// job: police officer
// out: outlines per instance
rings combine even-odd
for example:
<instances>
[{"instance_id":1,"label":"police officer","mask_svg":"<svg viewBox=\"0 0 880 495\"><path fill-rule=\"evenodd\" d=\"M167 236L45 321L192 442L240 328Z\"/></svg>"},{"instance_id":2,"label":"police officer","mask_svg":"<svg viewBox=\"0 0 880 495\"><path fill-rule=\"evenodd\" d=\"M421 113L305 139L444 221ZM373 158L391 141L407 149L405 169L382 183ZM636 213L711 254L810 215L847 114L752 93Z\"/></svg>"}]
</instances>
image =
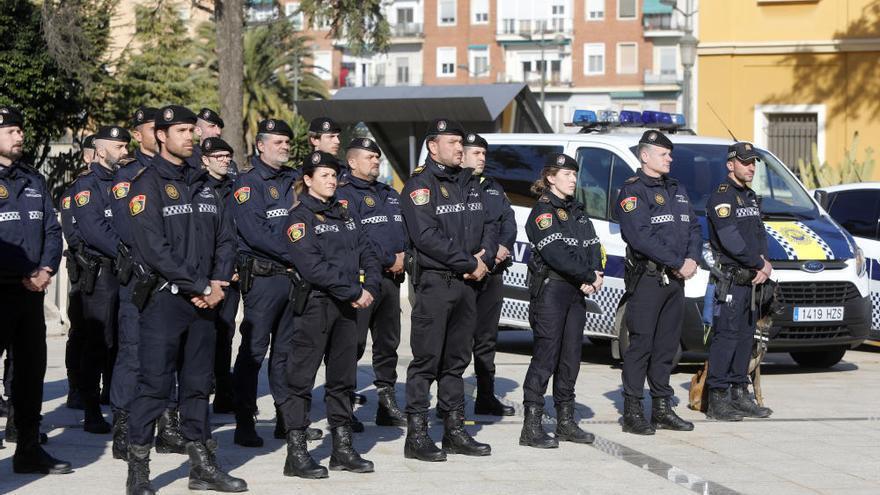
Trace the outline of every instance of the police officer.
<instances>
[{"instance_id":1,"label":"police officer","mask_svg":"<svg viewBox=\"0 0 880 495\"><path fill-rule=\"evenodd\" d=\"M679 347L684 306L684 282L696 273L702 242L701 230L684 186L669 176L673 143L662 132L650 130L642 134L637 151L641 166L636 175L626 180L619 194L616 207L623 239L628 243L625 279L628 296L625 317L630 343L624 354L623 370L624 406L623 430L630 433L651 435L657 428L684 431L693 430L693 424L678 417L672 409L673 390L669 384L673 359ZM641 402L646 374L652 395L652 411L650 424L644 417Z\"/></svg>"},{"instance_id":2,"label":"police officer","mask_svg":"<svg viewBox=\"0 0 880 495\"><path fill-rule=\"evenodd\" d=\"M200 143L207 138L220 137L222 130L225 126L224 121L217 112L208 108L203 108L198 112L195 130L196 139ZM203 165L201 158L202 151L198 145L193 148L193 155L187 161L190 165L197 169L201 169ZM237 164L232 160L227 167L230 178L235 179L238 173Z\"/></svg>"},{"instance_id":3,"label":"police officer","mask_svg":"<svg viewBox=\"0 0 880 495\"><path fill-rule=\"evenodd\" d=\"M57 221L46 182L38 172L20 160L23 153L23 119L20 112L13 107L1 106L0 111L0 311L5 317L4 325L0 325L0 342L8 343L11 354L24 357L15 362L11 398L15 413L13 420L17 431L17 442L12 464L15 473L62 474L72 472L70 463L53 458L40 445L39 431L43 393L43 380L46 369L46 329L43 303L45 292L59 266L62 249L61 229Z\"/></svg>"},{"instance_id":4,"label":"police officer","mask_svg":"<svg viewBox=\"0 0 880 495\"><path fill-rule=\"evenodd\" d=\"M113 184L114 172L119 162L126 157L130 135L126 129L115 126L100 127L95 136L95 161L77 179L72 188L73 214L82 243L77 253L81 271L80 286L82 293L84 313L84 354L82 358L80 390L85 409L84 431L101 434L110 432L110 426L103 418L99 403L99 381L103 364L111 354L116 342L119 284L114 272L114 265L121 240L113 226L110 194Z\"/></svg>"},{"instance_id":5,"label":"police officer","mask_svg":"<svg viewBox=\"0 0 880 495\"><path fill-rule=\"evenodd\" d=\"M556 448L559 440L591 444L595 437L579 428L574 416L574 389L579 370L583 330L586 320L586 306L584 296L598 293L603 283L602 249L592 223L586 215L583 204L573 198L577 182L578 163L566 154L554 153L547 156L541 176L531 189L540 196L527 219L526 230L532 249L529 265L529 285L530 295L529 318L534 334L533 355L523 384L525 415L519 445L541 448ZM557 414L556 437L551 437L544 432L542 425L545 390L552 374L553 378L553 397Z\"/></svg>"},{"instance_id":6,"label":"police officer","mask_svg":"<svg viewBox=\"0 0 880 495\"><path fill-rule=\"evenodd\" d=\"M94 159L95 153L95 148L94 143L95 135L89 135L84 138L82 144L82 162L86 167L91 164Z\"/></svg>"},{"instance_id":7,"label":"police officer","mask_svg":"<svg viewBox=\"0 0 880 495\"><path fill-rule=\"evenodd\" d=\"M380 263L363 230L336 199L338 160L328 153L312 152L302 167L303 175L298 203L291 210L286 229L287 261L302 278L295 296L296 314L292 350L288 358L287 377L292 392L289 398L279 404L287 429L287 457L284 469L284 475L308 478L327 478L327 470L312 459L306 448L308 417L315 377L322 360L326 359L326 380L324 397L332 439L332 450L329 464L331 469L364 473L373 471L373 463L363 459L353 447L351 426L352 410L350 395L356 384L357 311L368 308L379 293L381 280Z\"/></svg>"},{"instance_id":8,"label":"police officer","mask_svg":"<svg viewBox=\"0 0 880 495\"><path fill-rule=\"evenodd\" d=\"M341 127L334 121L328 117L318 117L311 120L309 126L307 135L309 143L313 151L320 151L337 157L341 146L340 135L342 131ZM344 179L349 173L349 169L347 163L340 163L340 174L338 178L340 180Z\"/></svg>"},{"instance_id":9,"label":"police officer","mask_svg":"<svg viewBox=\"0 0 880 495\"><path fill-rule=\"evenodd\" d=\"M445 461L447 452L481 456L492 453L489 445L476 442L464 428L464 395L462 375L470 361L476 318L476 287L494 264L497 242L493 223L484 210L482 189L471 169L461 169L464 131L459 123L443 118L431 122L425 137L429 154L424 165L416 168L404 187L401 207L411 247L411 274L415 290L415 302L412 310L411 339L413 359L408 368L406 389L408 425L404 457L428 461ZM438 411L444 418L443 450L437 448L427 433L427 410L429 406L429 389L433 380L438 382Z\"/></svg>"},{"instance_id":10,"label":"police officer","mask_svg":"<svg viewBox=\"0 0 880 495\"><path fill-rule=\"evenodd\" d=\"M515 412L513 407L501 403L494 394L495 357L498 327L503 301L502 291L503 285L503 274L510 261L510 254L516 239L517 229L515 215L502 187L498 182L484 174L488 144L483 137L469 132L465 137L462 167L473 169L473 175L479 177L479 182L484 192L484 206L489 217L495 221L498 232L498 244L495 259L495 266L478 289L476 306L478 314L473 349L474 368L477 382L477 395L474 405L474 414L501 416L512 416Z\"/></svg>"},{"instance_id":11,"label":"police officer","mask_svg":"<svg viewBox=\"0 0 880 495\"><path fill-rule=\"evenodd\" d=\"M240 298L238 278L235 274L229 287L225 289L226 295L220 306L216 321L217 337L214 374L215 382L215 396L213 404L213 413L225 413L234 412L234 399L231 374L232 342L236 327L235 319L237 314ZM208 182L218 195L222 208L231 208L230 202L232 197L233 180L229 175L230 166L233 156L233 149L227 142L218 137L211 137L202 140L200 144L202 165L209 174ZM229 221L233 221L231 212L223 217ZM230 228L235 229L233 224Z\"/></svg>"},{"instance_id":12,"label":"police officer","mask_svg":"<svg viewBox=\"0 0 880 495\"><path fill-rule=\"evenodd\" d=\"M371 138L355 138L348 144L346 156L351 175L342 181L337 193L340 202L363 231L379 260L382 269L381 290L371 307L358 311L358 336L357 359L361 360L366 348L367 331L371 331L373 368L378 398L376 424L382 426L406 426L406 417L400 410L396 400L395 387L397 376L396 368L398 360L397 349L400 343L400 285L404 279L404 261L406 242L406 234L400 209L400 195L391 187L378 181L381 152L378 146ZM360 422L353 418L355 424Z\"/></svg>"},{"instance_id":13,"label":"police officer","mask_svg":"<svg viewBox=\"0 0 880 495\"><path fill-rule=\"evenodd\" d=\"M766 233L761 217L756 194L749 186L754 176L758 155L750 142L738 142L728 147L727 167L728 175L710 196L706 206L712 250L718 255L718 261L730 287L726 299L716 301L718 307L713 326L713 335L710 347L708 375L706 383L709 388L708 418L725 421L738 421L745 417L768 418L772 412L769 408L757 406L748 390L749 380L747 375L755 331L757 315L751 304L754 289L767 281L772 273L772 267L769 261Z\"/></svg>"},{"instance_id":14,"label":"police officer","mask_svg":"<svg viewBox=\"0 0 880 495\"><path fill-rule=\"evenodd\" d=\"M289 278L285 264L286 247L283 236L289 209L294 201L294 170L286 166L289 160L290 140L293 136L292 130L284 120L266 119L259 123L256 144L259 155L252 158L252 168L237 178L233 195L232 209L238 234L238 268L245 313L240 328L242 338L233 373L233 383L236 396L236 428L234 438L235 443L247 447L263 446L263 439L256 433L255 422L258 375L262 362L271 346L268 371L270 387L276 406L275 438L285 438L286 432L276 408L291 395L284 371L284 348L290 345L293 329L293 314L289 299ZM321 430L313 429L310 433L313 438L320 438Z\"/></svg>"},{"instance_id":15,"label":"police officer","mask_svg":"<svg viewBox=\"0 0 880 495\"><path fill-rule=\"evenodd\" d=\"M134 258L147 272L136 281L132 299L141 308L139 324L139 366L138 391L130 411L127 493L155 494L149 480L149 456L155 422L164 410L174 384L174 374L179 365L179 399L182 431L191 465L189 483L190 488L234 492L247 490L246 483L223 472L216 462L216 441L212 439L208 419L208 397L211 385L216 331L214 327L215 309L224 296L223 290L232 276L235 242L215 191L208 185L207 172L187 166L185 160L191 156L195 115L184 107L173 105L159 109L154 128L161 151L132 183L129 202Z\"/></svg>"}]
</instances>

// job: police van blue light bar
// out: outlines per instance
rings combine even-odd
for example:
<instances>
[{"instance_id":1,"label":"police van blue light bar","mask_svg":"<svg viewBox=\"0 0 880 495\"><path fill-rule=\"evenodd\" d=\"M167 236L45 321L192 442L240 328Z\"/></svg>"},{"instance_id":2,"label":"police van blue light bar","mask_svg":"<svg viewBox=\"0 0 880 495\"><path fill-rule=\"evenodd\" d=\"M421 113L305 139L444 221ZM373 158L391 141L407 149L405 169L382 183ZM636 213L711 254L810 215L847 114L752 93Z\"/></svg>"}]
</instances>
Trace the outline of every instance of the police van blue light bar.
<instances>
[{"instance_id":1,"label":"police van blue light bar","mask_svg":"<svg viewBox=\"0 0 880 495\"><path fill-rule=\"evenodd\" d=\"M620 123L619 116L618 112L610 110L602 110L597 113L599 122L611 125L615 125Z\"/></svg>"},{"instance_id":2,"label":"police van blue light bar","mask_svg":"<svg viewBox=\"0 0 880 495\"><path fill-rule=\"evenodd\" d=\"M685 115L676 113L677 114L672 114L672 119L674 124L680 127L686 127L687 123L686 122Z\"/></svg>"},{"instance_id":3,"label":"police van blue light bar","mask_svg":"<svg viewBox=\"0 0 880 495\"><path fill-rule=\"evenodd\" d=\"M643 125L642 116L641 112L625 110L620 112L619 116L620 124L624 126L632 126L637 127Z\"/></svg>"},{"instance_id":4,"label":"police van blue light bar","mask_svg":"<svg viewBox=\"0 0 880 495\"><path fill-rule=\"evenodd\" d=\"M630 110L623 110L619 112L612 110L575 110L572 121L563 125L571 127L581 127L581 132L608 132L617 127L636 127L653 128L673 132L680 130L691 132L686 127L686 120L682 114L674 114L651 110L640 111Z\"/></svg>"},{"instance_id":5,"label":"police van blue light bar","mask_svg":"<svg viewBox=\"0 0 880 495\"><path fill-rule=\"evenodd\" d=\"M595 112L591 110L576 110L573 117L573 123L580 125L594 124L598 122L597 116Z\"/></svg>"}]
</instances>

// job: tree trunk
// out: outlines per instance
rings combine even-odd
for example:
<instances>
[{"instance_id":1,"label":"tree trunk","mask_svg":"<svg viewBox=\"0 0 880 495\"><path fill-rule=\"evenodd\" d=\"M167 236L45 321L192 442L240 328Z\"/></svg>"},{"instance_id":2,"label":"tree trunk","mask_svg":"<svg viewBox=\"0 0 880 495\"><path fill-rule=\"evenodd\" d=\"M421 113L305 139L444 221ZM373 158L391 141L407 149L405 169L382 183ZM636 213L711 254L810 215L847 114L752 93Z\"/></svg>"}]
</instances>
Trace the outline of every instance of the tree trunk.
<instances>
[{"instance_id":1,"label":"tree trunk","mask_svg":"<svg viewBox=\"0 0 880 495\"><path fill-rule=\"evenodd\" d=\"M246 148L244 136L243 105L243 47L244 11L243 0L215 0L215 17L217 29L217 54L219 66L219 89L220 113L226 124L221 136L233 147L236 162L243 166L246 162Z\"/></svg>"}]
</instances>

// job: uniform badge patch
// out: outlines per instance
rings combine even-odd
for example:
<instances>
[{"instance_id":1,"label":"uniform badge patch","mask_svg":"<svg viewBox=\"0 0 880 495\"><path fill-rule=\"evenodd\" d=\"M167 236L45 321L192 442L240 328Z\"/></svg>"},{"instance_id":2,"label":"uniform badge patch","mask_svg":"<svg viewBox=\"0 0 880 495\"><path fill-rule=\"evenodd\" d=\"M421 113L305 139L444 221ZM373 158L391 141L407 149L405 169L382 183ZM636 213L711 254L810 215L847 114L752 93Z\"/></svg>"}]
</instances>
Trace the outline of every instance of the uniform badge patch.
<instances>
[{"instance_id":1,"label":"uniform badge patch","mask_svg":"<svg viewBox=\"0 0 880 495\"><path fill-rule=\"evenodd\" d=\"M568 215L565 209L560 208L556 210L557 215L561 221L567 221L568 219Z\"/></svg>"},{"instance_id":2,"label":"uniform badge patch","mask_svg":"<svg viewBox=\"0 0 880 495\"><path fill-rule=\"evenodd\" d=\"M128 195L130 188L130 182L121 182L116 184L112 188L112 193L114 197L118 200L124 198Z\"/></svg>"},{"instance_id":3,"label":"uniform badge patch","mask_svg":"<svg viewBox=\"0 0 880 495\"><path fill-rule=\"evenodd\" d=\"M130 200L129 207L131 216L135 216L145 210L146 196L144 195L137 195Z\"/></svg>"},{"instance_id":4,"label":"uniform badge patch","mask_svg":"<svg viewBox=\"0 0 880 495\"><path fill-rule=\"evenodd\" d=\"M737 204L740 206L744 206L744 203L740 196L736 196Z\"/></svg>"},{"instance_id":5,"label":"uniform badge patch","mask_svg":"<svg viewBox=\"0 0 880 495\"><path fill-rule=\"evenodd\" d=\"M536 217L535 221L539 229L544 230L548 228L552 225L552 214L548 213L544 213Z\"/></svg>"},{"instance_id":6,"label":"uniform badge patch","mask_svg":"<svg viewBox=\"0 0 880 495\"><path fill-rule=\"evenodd\" d=\"M364 201L367 206L372 208L373 207L374 207L376 203L374 199L370 196L365 196Z\"/></svg>"},{"instance_id":7,"label":"uniform badge patch","mask_svg":"<svg viewBox=\"0 0 880 495\"><path fill-rule=\"evenodd\" d=\"M80 207L84 206L89 203L90 197L90 191L86 190L87 191L82 191L78 193L74 196L74 200L77 206Z\"/></svg>"},{"instance_id":8,"label":"uniform badge patch","mask_svg":"<svg viewBox=\"0 0 880 495\"><path fill-rule=\"evenodd\" d=\"M70 196L67 196L62 199L62 208L65 209L70 209L71 205L71 200Z\"/></svg>"},{"instance_id":9,"label":"uniform badge patch","mask_svg":"<svg viewBox=\"0 0 880 495\"><path fill-rule=\"evenodd\" d=\"M449 193L445 186L441 185L440 188L441 195L445 198L449 198Z\"/></svg>"},{"instance_id":10,"label":"uniform badge patch","mask_svg":"<svg viewBox=\"0 0 880 495\"><path fill-rule=\"evenodd\" d=\"M272 199L279 199L280 195L279 192L275 186L270 186L269 191L269 195L270 195Z\"/></svg>"},{"instance_id":11,"label":"uniform badge patch","mask_svg":"<svg viewBox=\"0 0 880 495\"><path fill-rule=\"evenodd\" d=\"M717 190L717 192L722 193L727 191L729 186L727 183L724 183L720 184Z\"/></svg>"},{"instance_id":12,"label":"uniform badge patch","mask_svg":"<svg viewBox=\"0 0 880 495\"><path fill-rule=\"evenodd\" d=\"M305 234L305 223L297 223L290 226L287 231L287 235L291 242L296 242L303 238Z\"/></svg>"},{"instance_id":13,"label":"uniform badge patch","mask_svg":"<svg viewBox=\"0 0 880 495\"><path fill-rule=\"evenodd\" d=\"M234 197L239 204L245 203L250 197L250 191L251 191L250 187L242 187L234 192Z\"/></svg>"},{"instance_id":14,"label":"uniform badge patch","mask_svg":"<svg viewBox=\"0 0 880 495\"><path fill-rule=\"evenodd\" d=\"M714 207L716 214L719 218L725 218L730 216L731 210L731 205L728 203L721 203Z\"/></svg>"},{"instance_id":15,"label":"uniform badge patch","mask_svg":"<svg viewBox=\"0 0 880 495\"><path fill-rule=\"evenodd\" d=\"M8 190L5 185L0 185L0 199L4 199L8 198L9 192L8 194Z\"/></svg>"},{"instance_id":16,"label":"uniform badge patch","mask_svg":"<svg viewBox=\"0 0 880 495\"><path fill-rule=\"evenodd\" d=\"M348 200L342 199L339 200L339 202L342 206L342 207L347 209L349 204Z\"/></svg>"},{"instance_id":17,"label":"uniform badge patch","mask_svg":"<svg viewBox=\"0 0 880 495\"><path fill-rule=\"evenodd\" d=\"M664 205L665 203L665 197L663 197L660 193L656 193L655 196L655 202L659 205Z\"/></svg>"},{"instance_id":18,"label":"uniform badge patch","mask_svg":"<svg viewBox=\"0 0 880 495\"><path fill-rule=\"evenodd\" d=\"M430 190L426 188L414 190L410 193L410 197L412 201L415 205L419 206L427 204L430 200Z\"/></svg>"},{"instance_id":19,"label":"uniform badge patch","mask_svg":"<svg viewBox=\"0 0 880 495\"><path fill-rule=\"evenodd\" d=\"M624 212L630 212L636 209L638 202L638 198L634 196L629 197L625 198L619 203Z\"/></svg>"},{"instance_id":20,"label":"uniform badge patch","mask_svg":"<svg viewBox=\"0 0 880 495\"><path fill-rule=\"evenodd\" d=\"M179 194L175 186L171 184L166 184L164 188L166 194L169 198L173 200L177 200L179 198Z\"/></svg>"}]
</instances>

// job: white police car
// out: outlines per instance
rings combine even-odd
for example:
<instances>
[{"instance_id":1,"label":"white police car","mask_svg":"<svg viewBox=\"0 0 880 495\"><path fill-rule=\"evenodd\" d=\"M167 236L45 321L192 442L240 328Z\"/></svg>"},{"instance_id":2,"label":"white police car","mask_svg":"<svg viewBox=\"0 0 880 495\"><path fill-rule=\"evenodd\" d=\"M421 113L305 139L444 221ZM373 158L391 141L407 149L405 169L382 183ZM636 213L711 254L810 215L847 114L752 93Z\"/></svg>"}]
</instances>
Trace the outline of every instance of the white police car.
<instances>
[{"instance_id":1,"label":"white police car","mask_svg":"<svg viewBox=\"0 0 880 495\"><path fill-rule=\"evenodd\" d=\"M623 182L640 166L634 152L645 126L673 131L684 123L679 118L658 112L609 112L604 116L580 110L575 119L583 128L578 134L482 134L489 144L485 173L501 183L514 206L519 231L512 255L515 262L504 276L504 300L500 326L517 329L529 329L526 277L530 247L523 227L536 198L528 190L539 176L545 154L561 151L577 159L580 166L576 197L584 203L607 253L605 287L599 295L587 297L588 313L584 333L594 342L611 340L614 357L620 357L620 340L627 340L619 303L624 292L623 273L625 250L613 206ZM761 198L769 242L769 252L785 312L775 319L770 352L789 352L797 362L805 366L826 367L837 363L848 349L859 345L868 336L871 308L866 262L851 235L830 219L791 172L770 152L758 149L760 157L752 187ZM671 175L684 184L703 225L704 239L708 239L704 207L709 196L726 174L727 139L702 137L672 132L668 135L675 145ZM705 351L701 313L708 282L708 271L702 268L685 286L686 305L680 351Z\"/></svg>"}]
</instances>

